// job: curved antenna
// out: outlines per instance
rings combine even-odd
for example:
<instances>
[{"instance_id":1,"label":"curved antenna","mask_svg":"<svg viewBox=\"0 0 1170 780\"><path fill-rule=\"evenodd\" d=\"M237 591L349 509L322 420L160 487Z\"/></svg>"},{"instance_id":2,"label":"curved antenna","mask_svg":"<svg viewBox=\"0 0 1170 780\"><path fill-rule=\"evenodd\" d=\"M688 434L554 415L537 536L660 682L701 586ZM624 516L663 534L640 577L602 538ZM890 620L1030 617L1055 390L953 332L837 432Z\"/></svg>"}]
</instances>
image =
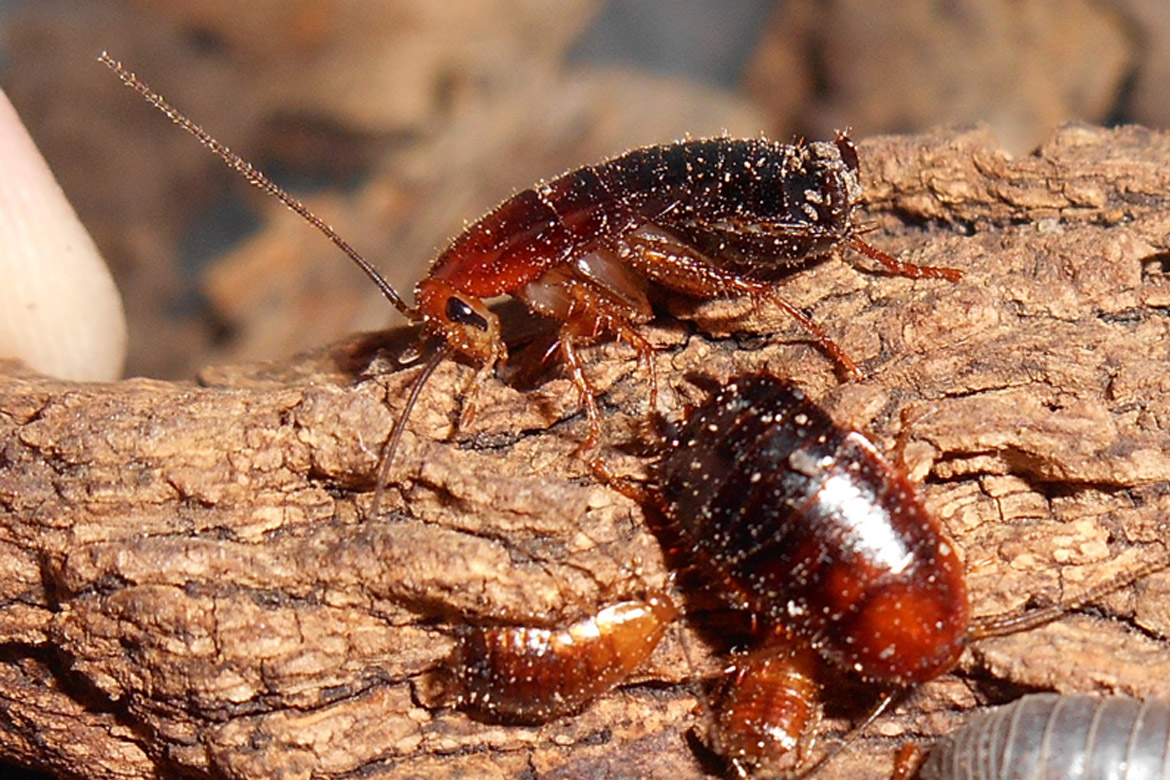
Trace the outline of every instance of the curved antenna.
<instances>
[{"instance_id":1,"label":"curved antenna","mask_svg":"<svg viewBox=\"0 0 1170 780\"><path fill-rule=\"evenodd\" d=\"M395 308L411 321L417 322L422 320L421 314L407 303L368 261L347 243L334 229L313 213L300 201L281 188L264 174L186 117L161 96L103 51L97 60L112 70L126 86L136 91L148 102L164 114L175 124L195 137L207 148L231 168L242 174L248 182L277 199L320 231L366 273Z\"/></svg>"},{"instance_id":2,"label":"curved antenna","mask_svg":"<svg viewBox=\"0 0 1170 780\"><path fill-rule=\"evenodd\" d=\"M968 642L1023 632L1053 622L1068 613L1080 609L1089 603L1101 597L1118 591L1150 575L1170 567L1170 551L1162 550L1160 554L1148 559L1139 561L1134 567L1096 585L1088 587L1053 605L1042 607L1021 613L998 613L973 619L969 631Z\"/></svg>"},{"instance_id":3,"label":"curved antenna","mask_svg":"<svg viewBox=\"0 0 1170 780\"><path fill-rule=\"evenodd\" d=\"M382 450L373 500L369 513L370 518L377 515L385 489L391 462L404 433L407 421L423 387L443 360L450 356L450 349L445 346L437 350L425 366L412 387L403 410L395 424Z\"/></svg>"}]
</instances>

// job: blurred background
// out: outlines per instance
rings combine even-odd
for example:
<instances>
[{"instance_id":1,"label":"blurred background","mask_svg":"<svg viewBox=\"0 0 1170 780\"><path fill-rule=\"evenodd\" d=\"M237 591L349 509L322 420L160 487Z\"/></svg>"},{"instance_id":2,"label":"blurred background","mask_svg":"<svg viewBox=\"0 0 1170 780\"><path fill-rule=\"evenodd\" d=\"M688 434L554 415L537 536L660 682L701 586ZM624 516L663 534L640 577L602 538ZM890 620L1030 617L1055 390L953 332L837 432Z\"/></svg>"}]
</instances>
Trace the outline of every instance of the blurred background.
<instances>
[{"instance_id":1,"label":"blurred background","mask_svg":"<svg viewBox=\"0 0 1170 780\"><path fill-rule=\"evenodd\" d=\"M448 239L496 203L533 182L640 145L711 134L826 137L843 127L859 138L881 133L910 133L941 124L987 123L1010 154L1026 155L1063 122L1170 124L1170 5L1164 0L740 0L249 0L0 0L0 80L111 266L123 296L131 329L127 374L183 379L212 362L281 358L359 330L383 328L396 317L365 277L323 238L272 200L255 191L121 85L94 58L107 49L194 119L301 197L407 293Z\"/></svg>"},{"instance_id":2,"label":"blurred background","mask_svg":"<svg viewBox=\"0 0 1170 780\"><path fill-rule=\"evenodd\" d=\"M384 327L397 316L338 251L276 203L250 188L126 89L94 59L105 48L206 128L301 197L407 292L447 240L496 203L539 179L646 144L708 134L828 137L836 128L852 128L853 136L914 132L942 123L987 123L1011 154L1026 154L1063 122L1170 124L1170 5L1163 0L908 0L882 4L856 0L446 0L203 0L0 0L0 80L115 273L131 327L127 374L182 379L211 362L276 358L335 340L346 332Z\"/></svg>"}]
</instances>

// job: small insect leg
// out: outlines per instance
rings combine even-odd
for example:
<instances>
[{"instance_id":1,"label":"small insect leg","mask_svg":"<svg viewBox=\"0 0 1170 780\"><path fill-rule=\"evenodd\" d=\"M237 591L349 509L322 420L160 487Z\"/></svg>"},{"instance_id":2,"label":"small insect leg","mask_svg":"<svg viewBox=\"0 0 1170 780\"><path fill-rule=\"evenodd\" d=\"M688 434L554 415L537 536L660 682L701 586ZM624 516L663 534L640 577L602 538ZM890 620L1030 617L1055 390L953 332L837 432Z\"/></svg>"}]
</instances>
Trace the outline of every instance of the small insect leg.
<instances>
[{"instance_id":1,"label":"small insect leg","mask_svg":"<svg viewBox=\"0 0 1170 780\"><path fill-rule=\"evenodd\" d=\"M1024 632L1054 621L1072 611L1079 609L1096 599L1120 590L1150 575L1170 567L1170 551L1163 549L1150 557L1138 562L1131 568L1102 583L1084 589L1062 600L1056 604L1016 614L1000 613L973 618L968 634L970 642Z\"/></svg>"},{"instance_id":2,"label":"small insect leg","mask_svg":"<svg viewBox=\"0 0 1170 780\"><path fill-rule=\"evenodd\" d=\"M719 268L716 262L664 228L656 227L653 232L641 232L626 238L628 253L626 257L631 266L668 288L699 297L711 297L735 295L749 295L756 306L760 300L769 300L785 311L812 335L821 349L848 374L857 379L863 378L864 374L856 364L833 339L805 314L777 294L773 283L755 280L736 273Z\"/></svg>"},{"instance_id":3,"label":"small insect leg","mask_svg":"<svg viewBox=\"0 0 1170 780\"><path fill-rule=\"evenodd\" d=\"M594 471L603 474L607 472L602 462L598 451L601 439L601 417L592 386L586 377L580 355L571 335L563 335L559 342L560 350L572 381L579 393L582 406L587 418L589 433L578 449L579 454L587 460Z\"/></svg>"},{"instance_id":4,"label":"small insect leg","mask_svg":"<svg viewBox=\"0 0 1170 780\"><path fill-rule=\"evenodd\" d=\"M760 299L766 300L780 307L798 322L816 341L819 347L843 370L856 379L864 379L864 373L857 365L833 339L812 320L795 306L776 294L773 290L761 287L753 290L751 294L754 303Z\"/></svg>"},{"instance_id":5,"label":"small insect leg","mask_svg":"<svg viewBox=\"0 0 1170 780\"><path fill-rule=\"evenodd\" d=\"M904 407L900 413L900 427L895 439L893 446L888 455L889 459L894 462L901 471L907 474L911 474L912 470L905 457L906 449L917 426L939 412L940 407L936 406L925 407L920 405Z\"/></svg>"},{"instance_id":6,"label":"small insect leg","mask_svg":"<svg viewBox=\"0 0 1170 780\"><path fill-rule=\"evenodd\" d=\"M652 414L657 411L657 399L658 389L657 374L653 358L655 351L652 345L641 335L632 328L622 324L616 324L615 329L619 338L631 346L637 353L639 367L643 369L647 376L649 385L648 396L649 413Z\"/></svg>"},{"instance_id":7,"label":"small insect leg","mask_svg":"<svg viewBox=\"0 0 1170 780\"><path fill-rule=\"evenodd\" d=\"M910 780L917 772L925 756L925 750L918 744L907 742L901 746L895 756L893 769L890 780Z\"/></svg>"},{"instance_id":8,"label":"small insect leg","mask_svg":"<svg viewBox=\"0 0 1170 780\"><path fill-rule=\"evenodd\" d=\"M618 476L599 457L590 461L589 465L595 477L603 484L637 503L642 504L649 500L649 494L643 484L631 478Z\"/></svg>"},{"instance_id":9,"label":"small insect leg","mask_svg":"<svg viewBox=\"0 0 1170 780\"><path fill-rule=\"evenodd\" d=\"M942 278L953 282L959 280L963 274L962 270L952 268L932 266L922 266L904 262L872 246L857 236L853 236L850 241L850 246L856 251L880 263L893 274L913 279L924 278Z\"/></svg>"},{"instance_id":10,"label":"small insect leg","mask_svg":"<svg viewBox=\"0 0 1170 780\"><path fill-rule=\"evenodd\" d=\"M458 425L461 430L474 421L477 410L476 404L478 392L488 378L494 374L495 368L495 361L481 365L477 370L471 381L470 385L463 395Z\"/></svg>"}]
</instances>

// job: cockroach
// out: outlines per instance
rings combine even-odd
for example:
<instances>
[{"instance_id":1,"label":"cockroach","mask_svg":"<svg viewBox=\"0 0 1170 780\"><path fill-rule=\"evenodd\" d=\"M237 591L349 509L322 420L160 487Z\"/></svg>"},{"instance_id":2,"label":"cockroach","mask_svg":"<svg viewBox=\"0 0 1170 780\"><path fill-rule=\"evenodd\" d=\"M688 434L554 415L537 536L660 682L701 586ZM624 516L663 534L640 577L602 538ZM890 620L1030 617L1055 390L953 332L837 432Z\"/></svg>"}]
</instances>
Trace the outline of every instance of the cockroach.
<instances>
[{"instance_id":1,"label":"cockroach","mask_svg":"<svg viewBox=\"0 0 1170 780\"><path fill-rule=\"evenodd\" d=\"M1007 705L977 713L960 730L939 740L929 751L927 759L915 776L921 780L1042 780L1059 778L1071 780L1170 780L1170 704L1157 700L1142 700L1121 696L1061 695L1046 693L1027 695ZM906 753L893 774L896 780L912 776Z\"/></svg>"},{"instance_id":2,"label":"cockroach","mask_svg":"<svg viewBox=\"0 0 1170 780\"><path fill-rule=\"evenodd\" d=\"M622 682L650 656L679 612L665 593L651 593L646 599L618 602L562 628L527 626L461 626L456 629L457 645L440 671L444 702L506 722L539 723L576 711Z\"/></svg>"},{"instance_id":3,"label":"cockroach","mask_svg":"<svg viewBox=\"0 0 1170 780\"><path fill-rule=\"evenodd\" d=\"M513 196L465 229L442 251L416 289L412 307L341 237L297 200L189 120L104 52L99 59L129 85L254 185L270 193L321 231L370 277L396 310L443 343L420 375L384 448L378 482L379 496L405 424L422 387L442 357L459 354L480 366L473 388L508 356L498 319L484 300L510 294L536 313L561 322L556 347L579 394L590 431L580 449L600 471L601 417L579 348L607 335L630 344L649 373L650 407L654 407L657 387L650 344L636 329L653 317L653 287L699 299L747 295L755 302L768 301L790 313L843 369L858 376L860 369L820 327L777 293L777 285L797 266L851 247L899 276L958 280L960 270L904 263L862 241L857 212L861 197L857 149L848 135L838 134L835 141L787 145L760 139L712 138L639 148L600 163L578 168Z\"/></svg>"},{"instance_id":4,"label":"cockroach","mask_svg":"<svg viewBox=\"0 0 1170 780\"><path fill-rule=\"evenodd\" d=\"M739 776L779 777L793 775L808 766L822 712L820 697L820 657L807 643L797 641L783 629L751 648L735 655L710 703L709 727L704 737L710 749L729 763Z\"/></svg>"},{"instance_id":5,"label":"cockroach","mask_svg":"<svg viewBox=\"0 0 1170 780\"><path fill-rule=\"evenodd\" d=\"M900 690L950 671L970 641L1031 629L1167 565L1165 555L1059 604L1023 613L971 618L965 575L955 546L926 509L913 483L861 433L841 428L792 384L765 373L734 378L689 414L670 440L640 497L667 519L677 543L688 547L697 567L706 573L732 607L751 613L771 638L790 636L794 649L768 646L768 666L749 665L751 686L772 685L774 700L796 702L791 710L757 708L756 723L738 715L720 715L718 709L763 697L759 692L733 693L746 677L742 668L732 673L733 695L713 702L711 746L739 745L727 758L743 776L761 767L769 775L800 776L820 766L827 757L797 772L798 759L786 755L806 738L818 710L807 700L820 695L820 678L812 671L806 646L829 665L850 671L885 691L865 723L870 723ZM733 733L737 728L762 738L746 739Z\"/></svg>"},{"instance_id":6,"label":"cockroach","mask_svg":"<svg viewBox=\"0 0 1170 780\"><path fill-rule=\"evenodd\" d=\"M693 411L655 470L648 493L691 546L701 567L713 573L732 604L758 615L770 624L786 626L835 664L853 670L865 679L901 686L929 679L952 667L963 650L970 615L963 567L953 544L925 508L908 476L893 467L864 435L838 427L796 387L769 374L737 377Z\"/></svg>"}]
</instances>

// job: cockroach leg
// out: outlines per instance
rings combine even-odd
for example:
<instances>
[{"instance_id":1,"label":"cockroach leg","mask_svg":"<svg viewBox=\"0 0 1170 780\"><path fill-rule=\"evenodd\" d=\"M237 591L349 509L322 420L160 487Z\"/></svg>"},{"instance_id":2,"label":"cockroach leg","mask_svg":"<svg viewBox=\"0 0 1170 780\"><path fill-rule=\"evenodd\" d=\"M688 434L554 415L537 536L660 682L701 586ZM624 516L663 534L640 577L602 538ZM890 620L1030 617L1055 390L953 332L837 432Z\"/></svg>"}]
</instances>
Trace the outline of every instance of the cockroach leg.
<instances>
[{"instance_id":1,"label":"cockroach leg","mask_svg":"<svg viewBox=\"0 0 1170 780\"><path fill-rule=\"evenodd\" d=\"M648 340L631 327L624 324L615 326L618 339L626 342L636 351L638 366L646 374L649 387L647 392L648 404L648 413L653 415L657 410L658 386L657 373L654 361L655 350Z\"/></svg>"},{"instance_id":2,"label":"cockroach leg","mask_svg":"<svg viewBox=\"0 0 1170 780\"><path fill-rule=\"evenodd\" d=\"M594 393L595 392L584 371L582 359L572 336L562 335L559 342L560 351L571 379L578 391L588 424L588 433L586 438L578 447L578 455L585 458L595 472L602 468L600 455L598 451L601 439L601 414Z\"/></svg>"},{"instance_id":3,"label":"cockroach leg","mask_svg":"<svg viewBox=\"0 0 1170 780\"><path fill-rule=\"evenodd\" d=\"M905 453L914 432L924 421L940 412L941 406L907 405L901 409L899 417L899 429L895 437L893 445L888 454L888 459L893 462L898 469L907 474L911 474L912 470L906 460Z\"/></svg>"},{"instance_id":4,"label":"cockroach leg","mask_svg":"<svg viewBox=\"0 0 1170 780\"><path fill-rule=\"evenodd\" d=\"M592 472L597 479L608 487L639 504L645 505L649 500L649 494L644 484L637 480L626 477L619 477L614 472L601 458L590 463Z\"/></svg>"},{"instance_id":5,"label":"cockroach leg","mask_svg":"<svg viewBox=\"0 0 1170 780\"><path fill-rule=\"evenodd\" d=\"M895 756L893 769L890 780L909 780L914 776L924 760L926 753L923 747L915 743L909 742L902 744Z\"/></svg>"},{"instance_id":6,"label":"cockroach leg","mask_svg":"<svg viewBox=\"0 0 1170 780\"><path fill-rule=\"evenodd\" d=\"M1150 575L1170 567L1170 550L1163 549L1159 554L1138 563L1131 568L1099 584L1086 588L1055 604L1019 613L1000 613L972 618L968 641L974 641L1024 632L1055 621L1067 613L1077 610L1101 597L1118 591Z\"/></svg>"},{"instance_id":7,"label":"cockroach leg","mask_svg":"<svg viewBox=\"0 0 1170 780\"><path fill-rule=\"evenodd\" d=\"M787 313L814 338L818 346L846 373L856 379L864 378L864 373L837 343L808 316L777 293L778 282L757 280L718 266L711 258L665 228L643 229L627 238L628 251L625 256L630 265L666 288L675 289L699 298L713 298L740 295L748 296L753 308L758 308L760 301L768 301Z\"/></svg>"},{"instance_id":8,"label":"cockroach leg","mask_svg":"<svg viewBox=\"0 0 1170 780\"><path fill-rule=\"evenodd\" d=\"M477 398L480 391L489 378L493 377L495 370L495 366L498 361L479 365L462 396L458 427L461 430L471 425L475 418L477 411Z\"/></svg>"},{"instance_id":9,"label":"cockroach leg","mask_svg":"<svg viewBox=\"0 0 1170 780\"><path fill-rule=\"evenodd\" d=\"M777 294L771 289L763 289L750 295L754 306L760 300L765 300L781 308L799 323L814 339L819 347L836 363L838 367L853 378L859 380L865 378L865 374L860 368L830 336L821 329L815 322L796 307Z\"/></svg>"},{"instance_id":10,"label":"cockroach leg","mask_svg":"<svg viewBox=\"0 0 1170 780\"><path fill-rule=\"evenodd\" d=\"M962 270L945 267L917 265L902 261L874 247L855 234L849 241L850 248L878 262L895 275L902 276L913 279L928 278L939 278L954 282L962 278L963 274Z\"/></svg>"}]
</instances>

